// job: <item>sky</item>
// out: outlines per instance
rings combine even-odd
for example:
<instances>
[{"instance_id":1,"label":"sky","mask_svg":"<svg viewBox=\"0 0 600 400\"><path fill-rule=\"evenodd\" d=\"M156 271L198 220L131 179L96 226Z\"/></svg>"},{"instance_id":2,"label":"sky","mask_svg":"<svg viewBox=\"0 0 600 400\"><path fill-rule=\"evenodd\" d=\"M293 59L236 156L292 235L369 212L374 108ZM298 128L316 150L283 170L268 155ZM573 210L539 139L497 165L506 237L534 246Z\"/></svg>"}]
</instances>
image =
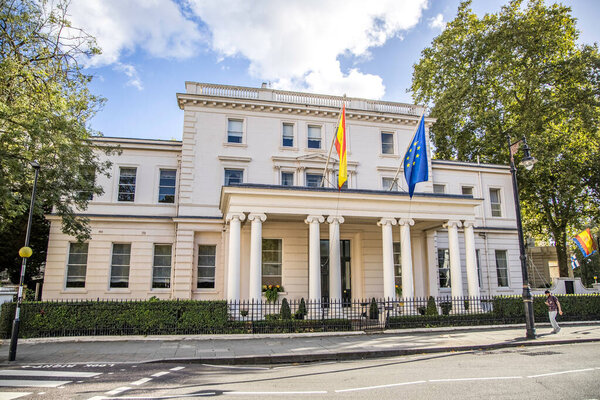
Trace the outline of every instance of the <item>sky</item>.
<instances>
[{"instance_id":1,"label":"sky","mask_svg":"<svg viewBox=\"0 0 600 400\"><path fill-rule=\"evenodd\" d=\"M106 136L157 139L182 139L183 111L177 107L176 93L185 91L185 81L256 87L267 81L272 88L412 103L410 89L413 67L421 53L456 15L459 0L126 0L72 0L68 11L72 26L81 28L96 38L103 54L84 60L85 72L94 77L90 85L92 92L107 99L105 105L90 122L90 128ZM577 18L581 44L597 42L600 35L598 0L564 0ZM480 16L498 11L509 0L473 0L472 9Z\"/></svg>"}]
</instances>

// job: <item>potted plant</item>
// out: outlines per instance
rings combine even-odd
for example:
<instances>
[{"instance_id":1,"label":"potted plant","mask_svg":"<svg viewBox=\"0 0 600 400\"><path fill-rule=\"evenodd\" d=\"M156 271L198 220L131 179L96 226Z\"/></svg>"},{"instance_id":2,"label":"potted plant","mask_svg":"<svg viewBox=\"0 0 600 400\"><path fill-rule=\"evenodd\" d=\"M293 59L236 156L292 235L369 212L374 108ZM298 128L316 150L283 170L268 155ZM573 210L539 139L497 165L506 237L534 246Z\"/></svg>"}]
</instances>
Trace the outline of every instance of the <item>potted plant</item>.
<instances>
[{"instance_id":1,"label":"potted plant","mask_svg":"<svg viewBox=\"0 0 600 400\"><path fill-rule=\"evenodd\" d=\"M273 303L277 301L279 292L283 292L283 288L279 285L263 285L263 289L262 290L266 298L267 302Z\"/></svg>"}]
</instances>

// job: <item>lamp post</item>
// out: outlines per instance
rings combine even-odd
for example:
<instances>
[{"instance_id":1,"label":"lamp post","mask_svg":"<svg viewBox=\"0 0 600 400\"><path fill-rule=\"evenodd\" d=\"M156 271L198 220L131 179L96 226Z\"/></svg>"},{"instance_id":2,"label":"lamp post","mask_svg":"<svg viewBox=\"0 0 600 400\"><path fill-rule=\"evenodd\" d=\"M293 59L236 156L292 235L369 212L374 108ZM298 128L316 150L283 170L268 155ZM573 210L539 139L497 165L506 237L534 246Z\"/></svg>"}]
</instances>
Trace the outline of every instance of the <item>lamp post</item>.
<instances>
[{"instance_id":1,"label":"lamp post","mask_svg":"<svg viewBox=\"0 0 600 400\"><path fill-rule=\"evenodd\" d=\"M22 258L22 262L18 294L15 315L12 327L11 340L9 350L9 361L14 361L16 356L17 344L19 332L20 316L20 308L23 297L23 289L26 266L27 259L32 255L32 251L29 247L30 236L31 230L37 183L40 165L36 160L30 162L30 165L34 168L35 174L30 205L27 229L24 247L19 250L19 254Z\"/></svg>"},{"instance_id":2,"label":"lamp post","mask_svg":"<svg viewBox=\"0 0 600 400\"><path fill-rule=\"evenodd\" d=\"M524 304L526 328L526 338L531 339L536 338L533 307L533 299L529 283L527 265L527 257L524 242L521 215L521 211L516 171L514 160L514 155L518 150L520 145L523 144L524 156L520 164L524 166L527 170L531 170L536 160L530 154L530 150L527 144L525 137L515 143L511 143L511 137L507 134L508 145L510 152L510 167L512 178L513 190L517 224L519 244L521 268L522 273L523 289L522 295Z\"/></svg>"}]
</instances>

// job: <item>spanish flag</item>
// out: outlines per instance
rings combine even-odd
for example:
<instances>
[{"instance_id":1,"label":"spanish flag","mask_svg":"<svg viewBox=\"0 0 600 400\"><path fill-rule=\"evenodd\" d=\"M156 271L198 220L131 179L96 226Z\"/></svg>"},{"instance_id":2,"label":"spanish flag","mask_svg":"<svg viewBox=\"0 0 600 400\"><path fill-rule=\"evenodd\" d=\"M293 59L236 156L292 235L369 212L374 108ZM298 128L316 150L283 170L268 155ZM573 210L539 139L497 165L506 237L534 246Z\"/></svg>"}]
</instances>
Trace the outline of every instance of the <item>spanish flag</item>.
<instances>
[{"instance_id":1,"label":"spanish flag","mask_svg":"<svg viewBox=\"0 0 600 400\"><path fill-rule=\"evenodd\" d=\"M594 240L592 236L589 227L572 239L582 252L585 258L593 254L597 251L597 244Z\"/></svg>"},{"instance_id":2,"label":"spanish flag","mask_svg":"<svg viewBox=\"0 0 600 400\"><path fill-rule=\"evenodd\" d=\"M345 115L345 104L344 104L337 129L337 133L335 142L335 146L339 156L338 187L339 191L347 179L347 151L346 138Z\"/></svg>"}]
</instances>

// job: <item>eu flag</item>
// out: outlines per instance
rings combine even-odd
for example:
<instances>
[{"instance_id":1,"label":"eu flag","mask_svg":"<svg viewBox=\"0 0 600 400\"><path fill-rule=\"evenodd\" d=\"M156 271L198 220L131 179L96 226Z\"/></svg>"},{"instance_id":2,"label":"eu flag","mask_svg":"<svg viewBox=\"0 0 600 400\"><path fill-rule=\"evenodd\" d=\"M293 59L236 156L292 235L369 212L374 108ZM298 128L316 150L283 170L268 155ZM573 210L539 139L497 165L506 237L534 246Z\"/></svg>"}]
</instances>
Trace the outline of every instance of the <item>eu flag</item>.
<instances>
[{"instance_id":1,"label":"eu flag","mask_svg":"<svg viewBox=\"0 0 600 400\"><path fill-rule=\"evenodd\" d=\"M424 115L421 118L418 128L405 155L403 160L404 166L404 175L409 187L409 194L412 199L416 183L426 181L428 180L428 168L427 151L425 130Z\"/></svg>"}]
</instances>

